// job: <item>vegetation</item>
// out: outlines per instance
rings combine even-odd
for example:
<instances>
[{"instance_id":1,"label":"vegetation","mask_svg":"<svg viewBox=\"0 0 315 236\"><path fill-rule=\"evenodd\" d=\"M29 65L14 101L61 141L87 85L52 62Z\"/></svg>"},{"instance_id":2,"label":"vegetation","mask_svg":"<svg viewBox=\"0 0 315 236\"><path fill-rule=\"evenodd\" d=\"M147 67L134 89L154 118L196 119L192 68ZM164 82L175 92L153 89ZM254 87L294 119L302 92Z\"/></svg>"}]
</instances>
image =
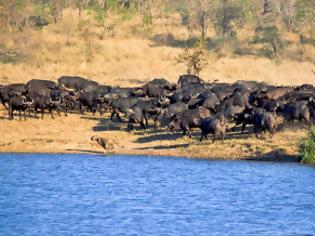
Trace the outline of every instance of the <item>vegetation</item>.
<instances>
[{"instance_id":1,"label":"vegetation","mask_svg":"<svg viewBox=\"0 0 315 236\"><path fill-rule=\"evenodd\" d=\"M179 75L187 72L200 75L205 81L233 82L237 80L254 80L281 85L300 85L304 83L314 84L315 64L314 0L268 0L266 7L263 0L184 0L0 0L0 84L23 83L34 78L55 80L62 75L77 75L95 80L101 84L125 87L140 86L153 77L163 77L175 84ZM5 133L2 144L13 143L6 151L23 150L32 151L38 147L50 148L51 152L57 146L62 151L70 148L79 149L91 147L84 139L93 134L91 127L98 128L97 120L77 119L75 115L54 125L55 134L51 134L50 120L28 122L29 130L42 130L35 137L43 137L44 142L55 135L57 145L35 145L27 141L33 138L35 132L27 133L24 126L3 120L1 135ZM297 154L297 140L305 134L303 130L287 132L268 142L261 142L252 139L227 141L223 149L228 151L224 153L226 157L252 156L259 152L267 153L279 148L293 155ZM178 145L183 148L174 148L174 155L180 150L199 156L205 149L198 144L193 144L181 139L176 141L160 140L154 144L169 147ZM208 155L221 155L220 150L207 147ZM116 131L116 139L128 138L124 132ZM150 147L151 142L143 142L141 147L144 153ZM132 141L125 146L134 146L140 136L132 136ZM60 139L60 132L64 131L69 140ZM276 56L285 63L273 63ZM79 124L74 133L73 123ZM74 136L84 130L84 135ZM151 150L157 153L161 149ZM271 32L268 27L273 27Z\"/></svg>"},{"instance_id":2,"label":"vegetation","mask_svg":"<svg viewBox=\"0 0 315 236\"><path fill-rule=\"evenodd\" d=\"M209 65L210 61L210 60L214 58L213 53L209 52L205 47L203 41L200 41L198 46L193 48L188 48L186 47L183 52L178 55L175 59L175 63L179 64L183 64L186 66L187 70L187 74L193 74L199 76L201 71L207 66Z\"/></svg>"},{"instance_id":3,"label":"vegetation","mask_svg":"<svg viewBox=\"0 0 315 236\"><path fill-rule=\"evenodd\" d=\"M308 133L306 137L301 140L299 147L299 151L302 157L302 162L306 164L308 164L315 165L315 128L312 128Z\"/></svg>"},{"instance_id":4,"label":"vegetation","mask_svg":"<svg viewBox=\"0 0 315 236\"><path fill-rule=\"evenodd\" d=\"M266 27L257 27L255 31L255 36L253 42L255 44L263 44L264 46L263 51L264 49L271 58L271 53L275 54L274 55L274 58L279 59L279 55L280 51L283 47L281 36L280 32L276 26L268 26Z\"/></svg>"},{"instance_id":5,"label":"vegetation","mask_svg":"<svg viewBox=\"0 0 315 236\"><path fill-rule=\"evenodd\" d=\"M67 53L72 54L80 50L80 56L75 59L91 64L101 57L108 59L111 51L106 45L106 40L129 39L150 40L149 46L167 46L170 50L177 49L175 54L171 56L165 56L169 64L174 59L190 73L199 74L211 63L211 58L231 58L251 56L274 60L306 61L315 64L315 13L314 0L198 0L60 0L0 0L0 62L7 64L36 61L38 66L48 61L56 63L66 59L59 54L64 51L62 44L67 47ZM203 42L201 47L198 42Z\"/></svg>"}]
</instances>

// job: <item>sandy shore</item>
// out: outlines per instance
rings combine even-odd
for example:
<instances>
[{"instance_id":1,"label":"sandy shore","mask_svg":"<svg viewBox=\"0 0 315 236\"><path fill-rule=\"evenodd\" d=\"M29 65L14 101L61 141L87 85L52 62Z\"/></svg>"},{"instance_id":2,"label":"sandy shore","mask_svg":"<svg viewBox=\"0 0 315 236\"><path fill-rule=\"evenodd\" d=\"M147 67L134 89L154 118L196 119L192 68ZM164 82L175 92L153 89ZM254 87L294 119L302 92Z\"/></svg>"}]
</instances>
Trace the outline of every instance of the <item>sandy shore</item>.
<instances>
[{"instance_id":1,"label":"sandy shore","mask_svg":"<svg viewBox=\"0 0 315 236\"><path fill-rule=\"evenodd\" d=\"M199 143L200 132L197 128L193 133L193 138L183 137L181 133L172 133L156 127L152 125L145 131L140 129L130 132L128 132L126 123L111 122L107 116L102 117L89 115L70 114L68 117L58 117L54 120L48 115L43 119L35 119L31 118L26 121L20 121L16 118L15 120L11 121L5 118L0 119L0 130L2 138L0 141L0 152L35 153L72 153L117 154L144 155L185 157L233 160L246 159L281 161L286 160L291 160L296 161L298 140L305 134L306 130L301 127L297 127L293 130L291 129L284 129L271 138L267 135L263 140L258 140L250 133L241 135L237 132L233 133L228 133L225 142L219 141L212 143L210 140ZM94 135L105 138L114 142L114 149L108 152L89 140ZM3 108L0 112L2 118L7 113Z\"/></svg>"}]
</instances>

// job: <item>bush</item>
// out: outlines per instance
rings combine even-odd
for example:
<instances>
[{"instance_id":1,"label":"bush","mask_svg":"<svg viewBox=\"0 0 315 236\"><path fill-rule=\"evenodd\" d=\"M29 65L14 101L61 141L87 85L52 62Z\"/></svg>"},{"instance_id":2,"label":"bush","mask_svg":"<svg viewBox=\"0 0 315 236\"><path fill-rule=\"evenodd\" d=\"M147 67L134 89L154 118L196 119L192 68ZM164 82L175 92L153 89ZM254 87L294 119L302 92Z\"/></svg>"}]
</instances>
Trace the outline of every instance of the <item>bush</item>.
<instances>
[{"instance_id":1,"label":"bush","mask_svg":"<svg viewBox=\"0 0 315 236\"><path fill-rule=\"evenodd\" d=\"M315 128L312 128L308 133L306 137L301 140L299 146L299 151L302 157L302 163L308 164L315 165Z\"/></svg>"},{"instance_id":2,"label":"bush","mask_svg":"<svg viewBox=\"0 0 315 236\"><path fill-rule=\"evenodd\" d=\"M175 60L175 64L185 64L187 69L187 73L199 76L201 71L207 66L209 65L211 59L213 59L213 52L206 49L204 44L203 42L199 42L199 46L192 48L185 48L184 51L174 58Z\"/></svg>"}]
</instances>

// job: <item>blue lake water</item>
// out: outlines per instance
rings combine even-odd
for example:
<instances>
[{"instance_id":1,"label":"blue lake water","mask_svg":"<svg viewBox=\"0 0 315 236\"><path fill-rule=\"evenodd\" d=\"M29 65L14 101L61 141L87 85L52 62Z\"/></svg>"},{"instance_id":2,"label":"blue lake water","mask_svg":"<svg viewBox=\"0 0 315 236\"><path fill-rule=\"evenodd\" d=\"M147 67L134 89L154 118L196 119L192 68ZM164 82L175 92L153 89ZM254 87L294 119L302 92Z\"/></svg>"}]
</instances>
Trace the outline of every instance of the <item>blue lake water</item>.
<instances>
[{"instance_id":1,"label":"blue lake water","mask_svg":"<svg viewBox=\"0 0 315 236\"><path fill-rule=\"evenodd\" d=\"M215 161L158 157L115 156L109 157L86 155L62 155L0 154L0 235L150 235L311 235L315 234L315 168L296 164L251 162L239 161Z\"/></svg>"}]
</instances>

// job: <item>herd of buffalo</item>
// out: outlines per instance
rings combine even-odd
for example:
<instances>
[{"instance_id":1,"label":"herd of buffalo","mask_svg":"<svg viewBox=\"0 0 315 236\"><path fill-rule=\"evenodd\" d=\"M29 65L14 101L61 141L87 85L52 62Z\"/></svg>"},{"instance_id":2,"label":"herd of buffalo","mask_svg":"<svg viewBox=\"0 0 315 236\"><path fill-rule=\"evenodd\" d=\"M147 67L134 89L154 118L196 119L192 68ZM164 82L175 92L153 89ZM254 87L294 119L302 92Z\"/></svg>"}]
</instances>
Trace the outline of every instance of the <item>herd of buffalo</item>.
<instances>
[{"instance_id":1,"label":"herd of buffalo","mask_svg":"<svg viewBox=\"0 0 315 236\"><path fill-rule=\"evenodd\" d=\"M131 88L123 88L101 85L94 81L74 76L63 76L58 79L58 83L52 81L34 79L24 84L18 84L0 85L0 102L8 111L8 119L14 119L14 113L18 112L21 120L22 115L37 118L37 113L41 111L41 119L48 110L54 120L54 110L60 115L60 110L65 114L79 112L83 114L86 110L94 114L98 111L102 115L106 112L111 112L110 119L122 122L121 115L128 119L128 129L133 130L135 123L145 130L149 119L153 120L155 125L167 128L168 131L181 131L191 137L191 129L199 127L202 132L200 140L207 138L207 134L213 134L213 141L221 136L224 141L224 136L229 124L241 125L241 132L245 131L246 125L251 124L257 137L261 137L263 132L268 132L272 135L284 124L291 124L296 120L303 123L307 126L311 126L315 117L315 88L308 83L297 87L285 86L273 86L263 82L249 81L238 81L232 84L215 82L206 82L194 75L181 75L175 85L164 79L153 79L141 87Z\"/></svg>"}]
</instances>

